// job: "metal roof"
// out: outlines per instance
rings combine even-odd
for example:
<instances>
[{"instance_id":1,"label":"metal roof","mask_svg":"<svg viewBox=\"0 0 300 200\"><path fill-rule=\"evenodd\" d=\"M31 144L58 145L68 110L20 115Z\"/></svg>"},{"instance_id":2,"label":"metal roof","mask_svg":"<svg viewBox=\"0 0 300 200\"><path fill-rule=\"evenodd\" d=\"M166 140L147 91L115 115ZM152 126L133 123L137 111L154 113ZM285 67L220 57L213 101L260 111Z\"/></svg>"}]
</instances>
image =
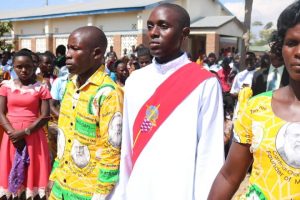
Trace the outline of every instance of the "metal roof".
<instances>
[{"instance_id":1,"label":"metal roof","mask_svg":"<svg viewBox=\"0 0 300 200\"><path fill-rule=\"evenodd\" d=\"M200 19L196 21L191 24L191 28L217 28L229 22L235 18L235 16L209 16L201 18Z\"/></svg>"},{"instance_id":2,"label":"metal roof","mask_svg":"<svg viewBox=\"0 0 300 200\"><path fill-rule=\"evenodd\" d=\"M97 14L101 14L122 12L135 11L143 10L151 8L163 2L170 2L173 0L137 0L139 1L133 0L99 0L91 2L83 3L79 3L60 5L47 6L36 8L19 10L12 12L13 11L1 12L0 15L0 21L20 21L40 19L54 18L58 18L71 16L75 16Z\"/></svg>"}]
</instances>

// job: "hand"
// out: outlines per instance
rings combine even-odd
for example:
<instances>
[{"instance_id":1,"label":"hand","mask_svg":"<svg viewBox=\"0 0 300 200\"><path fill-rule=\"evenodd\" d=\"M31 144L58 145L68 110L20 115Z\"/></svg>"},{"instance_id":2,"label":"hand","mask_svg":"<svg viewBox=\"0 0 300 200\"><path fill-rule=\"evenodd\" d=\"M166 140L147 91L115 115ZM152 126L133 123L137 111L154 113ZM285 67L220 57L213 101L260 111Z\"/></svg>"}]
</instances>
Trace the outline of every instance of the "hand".
<instances>
[{"instance_id":1,"label":"hand","mask_svg":"<svg viewBox=\"0 0 300 200\"><path fill-rule=\"evenodd\" d=\"M11 143L15 143L19 141L24 138L26 134L25 134L24 130L20 131L15 130L11 132L7 132L8 135L10 140L13 142Z\"/></svg>"},{"instance_id":2,"label":"hand","mask_svg":"<svg viewBox=\"0 0 300 200\"><path fill-rule=\"evenodd\" d=\"M26 143L24 139L22 139L18 141L14 143L13 142L14 147L21 152L24 148L26 145Z\"/></svg>"},{"instance_id":3,"label":"hand","mask_svg":"<svg viewBox=\"0 0 300 200\"><path fill-rule=\"evenodd\" d=\"M49 180L48 183L46 190L46 199L48 199L50 195L54 182L54 181Z\"/></svg>"}]
</instances>

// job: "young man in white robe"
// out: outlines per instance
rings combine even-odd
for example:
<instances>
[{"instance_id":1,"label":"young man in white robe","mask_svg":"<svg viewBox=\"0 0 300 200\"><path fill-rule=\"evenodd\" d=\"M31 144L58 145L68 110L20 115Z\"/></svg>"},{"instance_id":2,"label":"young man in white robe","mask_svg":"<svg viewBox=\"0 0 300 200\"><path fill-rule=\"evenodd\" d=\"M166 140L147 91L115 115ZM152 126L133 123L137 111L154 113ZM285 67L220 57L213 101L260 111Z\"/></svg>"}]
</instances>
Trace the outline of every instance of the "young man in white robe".
<instances>
[{"instance_id":1,"label":"young man in white robe","mask_svg":"<svg viewBox=\"0 0 300 200\"><path fill-rule=\"evenodd\" d=\"M180 6L168 3L160 5L153 10L147 22L150 52L154 56L152 64L135 71L130 76L125 85L124 115L123 122L120 173L119 182L113 199L126 200L205 200L207 196L213 181L221 167L224 161L223 124L223 113L222 90L216 77L202 67L191 62L181 48L183 41L187 39L190 31L190 19L188 13ZM191 79L196 79L202 77L200 82L195 85L177 104L172 104L181 92L195 82ZM195 69L184 75L176 72L186 68L186 64L192 65ZM161 86L174 76L176 77L166 89L161 91ZM173 105L172 110L165 109L169 103ZM154 98L157 104L151 103ZM174 92L169 93L169 89Z\"/></svg>"}]
</instances>

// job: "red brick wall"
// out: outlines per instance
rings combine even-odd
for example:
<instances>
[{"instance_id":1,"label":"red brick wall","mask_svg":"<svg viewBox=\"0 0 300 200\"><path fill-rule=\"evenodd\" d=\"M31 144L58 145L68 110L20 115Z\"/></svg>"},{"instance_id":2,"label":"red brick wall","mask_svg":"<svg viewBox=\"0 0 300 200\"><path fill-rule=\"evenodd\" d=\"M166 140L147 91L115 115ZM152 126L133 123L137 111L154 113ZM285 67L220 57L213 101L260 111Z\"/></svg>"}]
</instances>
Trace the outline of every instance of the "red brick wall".
<instances>
[{"instance_id":1,"label":"red brick wall","mask_svg":"<svg viewBox=\"0 0 300 200\"><path fill-rule=\"evenodd\" d=\"M149 39L147 35L147 33L142 33L144 34L138 34L137 37L137 45L142 44L144 44L147 48L149 45Z\"/></svg>"},{"instance_id":2,"label":"red brick wall","mask_svg":"<svg viewBox=\"0 0 300 200\"><path fill-rule=\"evenodd\" d=\"M36 50L36 38L31 38L31 51L35 52Z\"/></svg>"},{"instance_id":3,"label":"red brick wall","mask_svg":"<svg viewBox=\"0 0 300 200\"><path fill-rule=\"evenodd\" d=\"M53 51L53 42L54 44L53 40L53 36L51 35L47 36L46 37L46 49L51 51L52 49Z\"/></svg>"},{"instance_id":4,"label":"red brick wall","mask_svg":"<svg viewBox=\"0 0 300 200\"><path fill-rule=\"evenodd\" d=\"M116 53L118 58L122 57L121 56L121 35L114 35L113 40L113 44L114 50Z\"/></svg>"},{"instance_id":5,"label":"red brick wall","mask_svg":"<svg viewBox=\"0 0 300 200\"><path fill-rule=\"evenodd\" d=\"M216 54L217 56L219 52L219 43L220 37L219 35L214 33L211 33L206 35L206 54L208 54L212 52Z\"/></svg>"}]
</instances>

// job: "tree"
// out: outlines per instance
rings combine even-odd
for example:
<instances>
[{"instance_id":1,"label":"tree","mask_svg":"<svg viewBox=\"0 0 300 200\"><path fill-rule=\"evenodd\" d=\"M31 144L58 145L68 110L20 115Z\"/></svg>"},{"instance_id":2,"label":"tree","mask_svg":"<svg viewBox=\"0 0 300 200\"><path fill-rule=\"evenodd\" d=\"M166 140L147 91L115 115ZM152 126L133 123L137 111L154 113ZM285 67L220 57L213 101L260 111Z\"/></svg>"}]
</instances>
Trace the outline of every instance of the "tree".
<instances>
[{"instance_id":1,"label":"tree","mask_svg":"<svg viewBox=\"0 0 300 200\"><path fill-rule=\"evenodd\" d=\"M273 27L273 22L268 22L264 27L264 29L269 29Z\"/></svg>"},{"instance_id":2,"label":"tree","mask_svg":"<svg viewBox=\"0 0 300 200\"><path fill-rule=\"evenodd\" d=\"M6 33L9 33L12 29L12 23L10 22L0 22L0 38ZM0 48L2 50L8 50L12 49L13 45L12 47L12 44L7 44L5 40L4 39L0 39Z\"/></svg>"},{"instance_id":3,"label":"tree","mask_svg":"<svg viewBox=\"0 0 300 200\"><path fill-rule=\"evenodd\" d=\"M273 27L273 23L271 22L266 23L265 26L262 22L258 21L256 21L252 23L252 26L263 26L262 30L259 31L259 39L258 39L255 37L251 37L252 41L253 44L258 46L262 46L268 44L270 39L270 37L272 33L275 29L271 27Z\"/></svg>"},{"instance_id":4,"label":"tree","mask_svg":"<svg viewBox=\"0 0 300 200\"><path fill-rule=\"evenodd\" d=\"M252 24L252 26L262 26L264 24L260 21L254 21Z\"/></svg>"},{"instance_id":5,"label":"tree","mask_svg":"<svg viewBox=\"0 0 300 200\"><path fill-rule=\"evenodd\" d=\"M241 53L241 66L244 67L245 67L245 53L249 50L250 38L250 34L251 20L252 8L253 4L253 0L245 0L245 9L244 26L244 30L242 46Z\"/></svg>"}]
</instances>

